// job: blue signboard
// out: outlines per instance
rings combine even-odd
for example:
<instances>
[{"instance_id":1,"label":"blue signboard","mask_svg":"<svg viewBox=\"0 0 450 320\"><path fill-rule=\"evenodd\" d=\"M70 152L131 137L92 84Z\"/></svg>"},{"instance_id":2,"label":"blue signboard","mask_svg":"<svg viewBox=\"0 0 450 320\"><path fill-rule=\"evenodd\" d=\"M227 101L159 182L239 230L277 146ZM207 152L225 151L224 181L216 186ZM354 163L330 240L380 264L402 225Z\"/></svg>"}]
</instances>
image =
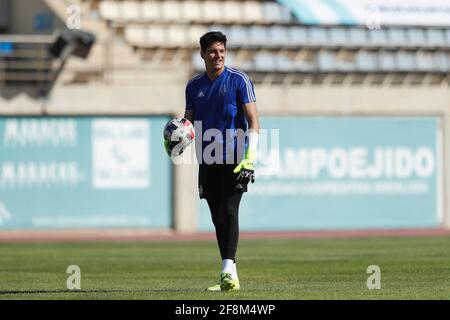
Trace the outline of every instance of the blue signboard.
<instances>
[{"instance_id":1,"label":"blue signboard","mask_svg":"<svg viewBox=\"0 0 450 320\"><path fill-rule=\"evenodd\" d=\"M171 210L171 165L161 145L162 129L169 118L163 117L5 117L0 119L0 229L58 228L119 227L170 228L172 223Z\"/></svg>"},{"instance_id":2,"label":"blue signboard","mask_svg":"<svg viewBox=\"0 0 450 320\"><path fill-rule=\"evenodd\" d=\"M439 118L430 117L262 117L259 150L259 159L256 168L256 183L249 186L249 192L243 196L240 209L240 226L242 230L313 230L336 229L405 228L437 227L441 222L441 160L439 132ZM203 200L200 206L199 228L204 231L213 229L207 204Z\"/></svg>"}]
</instances>

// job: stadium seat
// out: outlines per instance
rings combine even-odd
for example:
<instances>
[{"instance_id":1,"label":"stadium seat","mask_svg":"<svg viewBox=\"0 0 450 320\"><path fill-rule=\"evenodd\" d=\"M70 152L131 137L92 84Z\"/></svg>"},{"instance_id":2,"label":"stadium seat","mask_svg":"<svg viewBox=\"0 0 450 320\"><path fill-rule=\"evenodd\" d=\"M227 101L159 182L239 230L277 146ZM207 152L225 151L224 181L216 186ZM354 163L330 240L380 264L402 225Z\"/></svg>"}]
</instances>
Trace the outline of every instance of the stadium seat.
<instances>
[{"instance_id":1,"label":"stadium seat","mask_svg":"<svg viewBox=\"0 0 450 320\"><path fill-rule=\"evenodd\" d=\"M254 70L258 72L272 72L276 70L274 57L272 54L263 52L258 52L260 53L257 53L254 59Z\"/></svg>"},{"instance_id":2,"label":"stadium seat","mask_svg":"<svg viewBox=\"0 0 450 320\"><path fill-rule=\"evenodd\" d=\"M166 32L167 30L167 26L163 25L152 25L148 27L148 39L151 43L152 45L159 46L163 47L167 45L167 36Z\"/></svg>"},{"instance_id":3,"label":"stadium seat","mask_svg":"<svg viewBox=\"0 0 450 320\"><path fill-rule=\"evenodd\" d=\"M365 29L359 28L350 28L346 31L348 31L348 35L347 44L351 46L358 47L362 47L367 46L368 39L367 34ZM371 32L373 31L369 31L367 32Z\"/></svg>"},{"instance_id":4,"label":"stadium seat","mask_svg":"<svg viewBox=\"0 0 450 320\"><path fill-rule=\"evenodd\" d=\"M269 27L267 28L268 34L268 44L275 46L284 47L290 46L291 45L289 39L288 31L285 27L274 25L276 26Z\"/></svg>"},{"instance_id":5,"label":"stadium seat","mask_svg":"<svg viewBox=\"0 0 450 320\"><path fill-rule=\"evenodd\" d=\"M428 72L433 70L434 59L434 55L430 52L418 51L416 54L416 67L418 71Z\"/></svg>"},{"instance_id":6,"label":"stadium seat","mask_svg":"<svg viewBox=\"0 0 450 320\"><path fill-rule=\"evenodd\" d=\"M290 43L295 46L300 46L304 45L308 43L308 37L307 30L305 27L295 26L293 27L288 28L288 38Z\"/></svg>"},{"instance_id":7,"label":"stadium seat","mask_svg":"<svg viewBox=\"0 0 450 320\"><path fill-rule=\"evenodd\" d=\"M295 72L296 71L294 62L289 57L282 55L275 55L274 57L275 69L280 72L289 73Z\"/></svg>"},{"instance_id":8,"label":"stadium seat","mask_svg":"<svg viewBox=\"0 0 450 320\"><path fill-rule=\"evenodd\" d=\"M396 60L395 53L391 51L385 51L380 53L379 54L379 67L381 71L395 71L396 69Z\"/></svg>"},{"instance_id":9,"label":"stadium seat","mask_svg":"<svg viewBox=\"0 0 450 320\"><path fill-rule=\"evenodd\" d=\"M436 47L441 47L445 46L446 41L445 39L445 35L443 31L444 30L434 29L427 29L426 32L426 41L429 46Z\"/></svg>"},{"instance_id":10,"label":"stadium seat","mask_svg":"<svg viewBox=\"0 0 450 320\"><path fill-rule=\"evenodd\" d=\"M450 64L449 57L448 53L440 52L435 52L434 55L433 71L446 73L450 71Z\"/></svg>"},{"instance_id":11,"label":"stadium seat","mask_svg":"<svg viewBox=\"0 0 450 320\"><path fill-rule=\"evenodd\" d=\"M201 3L200 1L187 0L182 2L182 12L183 18L185 21L197 23L201 21L202 20Z\"/></svg>"},{"instance_id":12,"label":"stadium seat","mask_svg":"<svg viewBox=\"0 0 450 320\"><path fill-rule=\"evenodd\" d=\"M387 29L387 45L394 47L404 47L408 44L408 40L405 33L403 29L394 28L392 29Z\"/></svg>"},{"instance_id":13,"label":"stadium seat","mask_svg":"<svg viewBox=\"0 0 450 320\"><path fill-rule=\"evenodd\" d=\"M327 29L319 27L312 27L308 29L308 37L309 43L313 44L314 45L323 45L328 43Z\"/></svg>"},{"instance_id":14,"label":"stadium seat","mask_svg":"<svg viewBox=\"0 0 450 320\"><path fill-rule=\"evenodd\" d=\"M232 26L228 29L228 33L229 45L231 47L240 47L245 46L249 43L248 28L241 26Z\"/></svg>"},{"instance_id":15,"label":"stadium seat","mask_svg":"<svg viewBox=\"0 0 450 320\"><path fill-rule=\"evenodd\" d=\"M262 6L261 2L255 1L245 1L243 5L243 21L247 23L257 23L261 24L264 23L263 12Z\"/></svg>"},{"instance_id":16,"label":"stadium seat","mask_svg":"<svg viewBox=\"0 0 450 320\"><path fill-rule=\"evenodd\" d=\"M264 22L269 23L283 23L283 17L282 6L275 2L263 2L262 5Z\"/></svg>"},{"instance_id":17,"label":"stadium seat","mask_svg":"<svg viewBox=\"0 0 450 320\"><path fill-rule=\"evenodd\" d=\"M129 0L121 2L122 5L123 15L124 20L129 21L133 21L140 20L142 13L141 6L141 2L132 0Z\"/></svg>"},{"instance_id":18,"label":"stadium seat","mask_svg":"<svg viewBox=\"0 0 450 320\"><path fill-rule=\"evenodd\" d=\"M356 53L355 60L355 66L356 70L364 72L373 72L377 70L378 69L377 56L375 53L366 51L360 51Z\"/></svg>"},{"instance_id":19,"label":"stadium seat","mask_svg":"<svg viewBox=\"0 0 450 320\"><path fill-rule=\"evenodd\" d=\"M185 47L191 44L189 42L189 38L187 35L187 28L183 25L170 25L167 30L168 32L168 45L172 46L173 47Z\"/></svg>"},{"instance_id":20,"label":"stadium seat","mask_svg":"<svg viewBox=\"0 0 450 320\"><path fill-rule=\"evenodd\" d=\"M142 16L143 20L151 22L157 21L161 19L162 13L162 9L160 3L161 2L151 1L144 1L143 0L141 9L142 11Z\"/></svg>"},{"instance_id":21,"label":"stadium seat","mask_svg":"<svg viewBox=\"0 0 450 320\"><path fill-rule=\"evenodd\" d=\"M387 44L387 35L384 29L377 30L375 29L376 30L371 30L367 32L368 36L368 42L367 44L371 46L381 47L385 47Z\"/></svg>"},{"instance_id":22,"label":"stadium seat","mask_svg":"<svg viewBox=\"0 0 450 320\"><path fill-rule=\"evenodd\" d=\"M414 53L409 51L398 51L396 54L396 69L403 72L416 71L416 58Z\"/></svg>"},{"instance_id":23,"label":"stadium seat","mask_svg":"<svg viewBox=\"0 0 450 320\"><path fill-rule=\"evenodd\" d=\"M336 57L334 53L324 50L320 50L317 54L317 67L319 71L323 71L325 72L332 71L336 70Z\"/></svg>"},{"instance_id":24,"label":"stadium seat","mask_svg":"<svg viewBox=\"0 0 450 320\"><path fill-rule=\"evenodd\" d=\"M266 27L258 25L256 25L248 28L248 33L249 45L259 47L264 46L268 43L270 43L270 40L268 36L267 29Z\"/></svg>"},{"instance_id":25,"label":"stadium seat","mask_svg":"<svg viewBox=\"0 0 450 320\"><path fill-rule=\"evenodd\" d=\"M448 29L446 29L445 32L445 39L446 47L449 48L450 48L450 28Z\"/></svg>"},{"instance_id":26,"label":"stadium seat","mask_svg":"<svg viewBox=\"0 0 450 320\"><path fill-rule=\"evenodd\" d=\"M181 21L182 17L182 11L181 2L177 1L168 0L162 2L162 14L163 20L170 22L177 22Z\"/></svg>"},{"instance_id":27,"label":"stadium seat","mask_svg":"<svg viewBox=\"0 0 450 320\"><path fill-rule=\"evenodd\" d=\"M223 5L223 16L222 18L224 22L229 23L238 23L242 21L243 19L243 12L242 7L240 2L236 1L225 1Z\"/></svg>"},{"instance_id":28,"label":"stadium seat","mask_svg":"<svg viewBox=\"0 0 450 320\"><path fill-rule=\"evenodd\" d=\"M159 25L144 26L142 25L130 25L125 28L125 37L127 41L134 45L145 47L166 47L171 45L168 38L167 40L166 30L165 26Z\"/></svg>"},{"instance_id":29,"label":"stadium seat","mask_svg":"<svg viewBox=\"0 0 450 320\"><path fill-rule=\"evenodd\" d=\"M334 27L329 30L329 40L328 45L339 46L344 46L346 45L348 41L346 31L346 29L342 28Z\"/></svg>"},{"instance_id":30,"label":"stadium seat","mask_svg":"<svg viewBox=\"0 0 450 320\"><path fill-rule=\"evenodd\" d=\"M135 25L129 25L125 28L124 32L124 36L127 42L128 42L133 45L141 46L145 46L146 44L146 28L145 26Z\"/></svg>"},{"instance_id":31,"label":"stadium seat","mask_svg":"<svg viewBox=\"0 0 450 320\"><path fill-rule=\"evenodd\" d=\"M212 23L217 22L221 22L224 20L223 15L224 15L223 10L222 3L218 1L203 1L203 10L202 15L203 13L202 21Z\"/></svg>"},{"instance_id":32,"label":"stadium seat","mask_svg":"<svg viewBox=\"0 0 450 320\"><path fill-rule=\"evenodd\" d=\"M101 18L106 20L113 21L117 21L121 19L122 17L122 11L120 7L119 8L119 3L115 1L101 1L99 4L99 14Z\"/></svg>"},{"instance_id":33,"label":"stadium seat","mask_svg":"<svg viewBox=\"0 0 450 320\"><path fill-rule=\"evenodd\" d=\"M407 42L408 46L415 47L422 47L425 45L426 41L425 33L423 29L417 28L410 28L406 29L406 34Z\"/></svg>"}]
</instances>

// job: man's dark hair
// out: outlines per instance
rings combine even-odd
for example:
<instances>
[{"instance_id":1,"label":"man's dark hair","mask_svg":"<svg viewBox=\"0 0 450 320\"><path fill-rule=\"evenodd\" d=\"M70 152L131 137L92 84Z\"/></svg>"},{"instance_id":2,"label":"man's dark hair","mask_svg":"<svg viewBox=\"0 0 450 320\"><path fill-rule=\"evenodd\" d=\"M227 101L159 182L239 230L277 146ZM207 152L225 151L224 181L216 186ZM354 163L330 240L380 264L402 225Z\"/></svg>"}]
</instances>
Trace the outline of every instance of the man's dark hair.
<instances>
[{"instance_id":1,"label":"man's dark hair","mask_svg":"<svg viewBox=\"0 0 450 320\"><path fill-rule=\"evenodd\" d=\"M212 43L217 42L223 43L223 44L226 49L226 45L227 39L226 37L222 32L218 31L210 31L212 32L208 32L201 37L200 40L201 51L205 53L206 50Z\"/></svg>"}]
</instances>

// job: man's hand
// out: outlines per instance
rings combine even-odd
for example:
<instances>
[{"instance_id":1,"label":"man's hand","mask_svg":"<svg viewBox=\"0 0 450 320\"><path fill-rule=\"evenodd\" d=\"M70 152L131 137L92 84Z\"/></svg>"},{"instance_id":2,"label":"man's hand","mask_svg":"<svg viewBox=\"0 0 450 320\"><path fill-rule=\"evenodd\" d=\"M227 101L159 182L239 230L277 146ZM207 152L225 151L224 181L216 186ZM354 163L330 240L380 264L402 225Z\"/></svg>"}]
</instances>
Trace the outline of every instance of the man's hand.
<instances>
[{"instance_id":1,"label":"man's hand","mask_svg":"<svg viewBox=\"0 0 450 320\"><path fill-rule=\"evenodd\" d=\"M254 163L255 157L254 153L249 150L247 150L245 157L233 171L235 173L239 173L238 178L237 176L236 183L237 185L246 186L249 182L254 183L255 179L255 171L253 163Z\"/></svg>"}]
</instances>

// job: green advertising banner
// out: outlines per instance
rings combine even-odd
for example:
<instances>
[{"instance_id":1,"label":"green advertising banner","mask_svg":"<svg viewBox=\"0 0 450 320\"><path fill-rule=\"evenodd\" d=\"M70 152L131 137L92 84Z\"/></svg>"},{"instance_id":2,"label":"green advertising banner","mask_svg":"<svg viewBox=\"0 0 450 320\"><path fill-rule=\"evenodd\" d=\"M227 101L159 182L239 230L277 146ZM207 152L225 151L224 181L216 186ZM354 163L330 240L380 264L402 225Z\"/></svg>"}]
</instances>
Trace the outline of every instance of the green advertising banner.
<instances>
[{"instance_id":1,"label":"green advertising banner","mask_svg":"<svg viewBox=\"0 0 450 320\"><path fill-rule=\"evenodd\" d=\"M240 208L240 226L242 230L304 230L394 228L419 228L438 227L442 220L441 192L441 152L439 119L431 117L262 117L258 161L256 168L256 182L249 186L249 192L243 196ZM203 200L200 206L199 228L204 231L213 229L207 204Z\"/></svg>"},{"instance_id":2,"label":"green advertising banner","mask_svg":"<svg viewBox=\"0 0 450 320\"><path fill-rule=\"evenodd\" d=\"M170 228L172 223L171 212L171 165L161 145L162 131L169 117L2 117L0 123L0 229L61 228L103 228L125 227Z\"/></svg>"}]
</instances>

